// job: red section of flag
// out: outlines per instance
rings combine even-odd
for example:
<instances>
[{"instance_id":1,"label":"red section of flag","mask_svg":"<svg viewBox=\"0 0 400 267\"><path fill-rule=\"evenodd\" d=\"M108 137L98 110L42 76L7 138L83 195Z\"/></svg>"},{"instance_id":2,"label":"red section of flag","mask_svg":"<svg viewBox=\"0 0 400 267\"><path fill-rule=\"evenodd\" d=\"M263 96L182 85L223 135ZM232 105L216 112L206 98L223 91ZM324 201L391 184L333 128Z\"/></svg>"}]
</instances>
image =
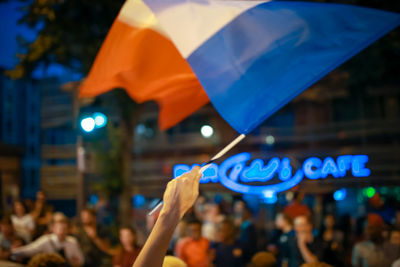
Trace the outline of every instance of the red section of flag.
<instances>
[{"instance_id":1,"label":"red section of flag","mask_svg":"<svg viewBox=\"0 0 400 267\"><path fill-rule=\"evenodd\" d=\"M179 53L171 41L152 29L146 28L135 28L116 19L96 58L88 77L80 88L80 97L94 97L115 88L123 88L138 103L153 100L159 104L160 108L159 124L161 129L166 129L175 125L210 101L187 62Z\"/></svg>"}]
</instances>

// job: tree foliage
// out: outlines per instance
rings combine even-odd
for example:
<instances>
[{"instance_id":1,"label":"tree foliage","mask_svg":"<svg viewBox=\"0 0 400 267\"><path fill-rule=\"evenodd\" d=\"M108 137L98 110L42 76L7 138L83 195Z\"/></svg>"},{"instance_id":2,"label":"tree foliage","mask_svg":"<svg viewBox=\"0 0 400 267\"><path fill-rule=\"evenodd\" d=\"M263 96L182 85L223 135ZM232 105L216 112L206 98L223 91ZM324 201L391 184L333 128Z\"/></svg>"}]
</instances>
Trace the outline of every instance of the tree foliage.
<instances>
[{"instance_id":1,"label":"tree foliage","mask_svg":"<svg viewBox=\"0 0 400 267\"><path fill-rule=\"evenodd\" d=\"M94 191L101 193L110 198L118 196L123 190L123 181L121 178L123 174L122 171L122 155L123 145L121 137L121 131L116 127L112 124L109 123L107 126L107 142L101 141L92 142L90 147L93 149L93 154L95 158L95 166L98 171L102 174L102 183L98 183L93 185Z\"/></svg>"},{"instance_id":2,"label":"tree foliage","mask_svg":"<svg viewBox=\"0 0 400 267\"><path fill-rule=\"evenodd\" d=\"M19 55L20 62L13 70L7 73L13 78L19 78L30 75L35 68L42 64L47 65L51 63L58 63L79 72L86 74L89 70L92 63L110 27L123 3L123 0L99 0L95 1L63 0L19 0L27 4L22 8L23 16L18 22L38 31L38 35L34 41L29 42L21 37L19 39L21 45L25 53Z\"/></svg>"}]
</instances>

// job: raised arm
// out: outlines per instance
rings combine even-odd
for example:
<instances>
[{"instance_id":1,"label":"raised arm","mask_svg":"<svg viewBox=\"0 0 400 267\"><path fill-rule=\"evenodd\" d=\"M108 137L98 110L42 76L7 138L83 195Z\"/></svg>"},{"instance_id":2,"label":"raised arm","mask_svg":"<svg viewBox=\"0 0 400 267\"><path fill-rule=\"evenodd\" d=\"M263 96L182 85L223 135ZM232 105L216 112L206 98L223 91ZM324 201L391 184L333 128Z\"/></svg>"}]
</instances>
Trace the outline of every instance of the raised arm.
<instances>
[{"instance_id":1,"label":"raised arm","mask_svg":"<svg viewBox=\"0 0 400 267\"><path fill-rule=\"evenodd\" d=\"M31 243L27 245L13 249L11 250L11 254L18 257L31 257L43 251L43 248L49 240L49 238L46 234Z\"/></svg>"},{"instance_id":2,"label":"raised arm","mask_svg":"<svg viewBox=\"0 0 400 267\"><path fill-rule=\"evenodd\" d=\"M161 267L172 235L178 223L185 213L194 203L198 195L199 182L201 175L199 167L196 167L190 172L170 181L168 184L163 198L164 204L157 221L151 233L133 266L134 267L146 267L150 266L155 267Z\"/></svg>"}]
</instances>

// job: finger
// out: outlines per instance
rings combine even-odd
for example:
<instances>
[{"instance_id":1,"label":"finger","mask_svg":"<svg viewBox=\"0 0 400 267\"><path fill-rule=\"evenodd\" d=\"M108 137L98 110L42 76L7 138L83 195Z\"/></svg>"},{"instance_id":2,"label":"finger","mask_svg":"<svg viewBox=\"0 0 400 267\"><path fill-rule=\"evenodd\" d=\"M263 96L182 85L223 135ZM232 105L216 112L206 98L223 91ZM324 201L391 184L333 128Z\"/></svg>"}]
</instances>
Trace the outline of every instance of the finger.
<instances>
[{"instance_id":1,"label":"finger","mask_svg":"<svg viewBox=\"0 0 400 267\"><path fill-rule=\"evenodd\" d=\"M190 172L186 172L182 174L174 179L172 180L180 179L190 174Z\"/></svg>"},{"instance_id":2,"label":"finger","mask_svg":"<svg viewBox=\"0 0 400 267\"><path fill-rule=\"evenodd\" d=\"M198 183L202 175L201 171L200 173L200 168L199 166L195 166L192 170L191 173L191 177L192 175L193 182Z\"/></svg>"}]
</instances>

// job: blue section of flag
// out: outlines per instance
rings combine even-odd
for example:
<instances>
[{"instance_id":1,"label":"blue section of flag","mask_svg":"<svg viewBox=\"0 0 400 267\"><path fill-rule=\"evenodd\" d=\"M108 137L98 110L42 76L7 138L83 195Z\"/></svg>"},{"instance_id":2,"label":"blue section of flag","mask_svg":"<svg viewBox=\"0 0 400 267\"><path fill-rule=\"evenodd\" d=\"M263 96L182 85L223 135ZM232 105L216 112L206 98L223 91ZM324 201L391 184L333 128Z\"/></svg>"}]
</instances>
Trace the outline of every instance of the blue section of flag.
<instances>
[{"instance_id":1,"label":"blue section of flag","mask_svg":"<svg viewBox=\"0 0 400 267\"><path fill-rule=\"evenodd\" d=\"M385 34L400 24L400 14L347 5L294 2L267 2L246 11L237 17L204 43L188 57L188 61L202 84L215 108L234 129L241 133L248 133L276 111L325 75Z\"/></svg>"}]
</instances>

